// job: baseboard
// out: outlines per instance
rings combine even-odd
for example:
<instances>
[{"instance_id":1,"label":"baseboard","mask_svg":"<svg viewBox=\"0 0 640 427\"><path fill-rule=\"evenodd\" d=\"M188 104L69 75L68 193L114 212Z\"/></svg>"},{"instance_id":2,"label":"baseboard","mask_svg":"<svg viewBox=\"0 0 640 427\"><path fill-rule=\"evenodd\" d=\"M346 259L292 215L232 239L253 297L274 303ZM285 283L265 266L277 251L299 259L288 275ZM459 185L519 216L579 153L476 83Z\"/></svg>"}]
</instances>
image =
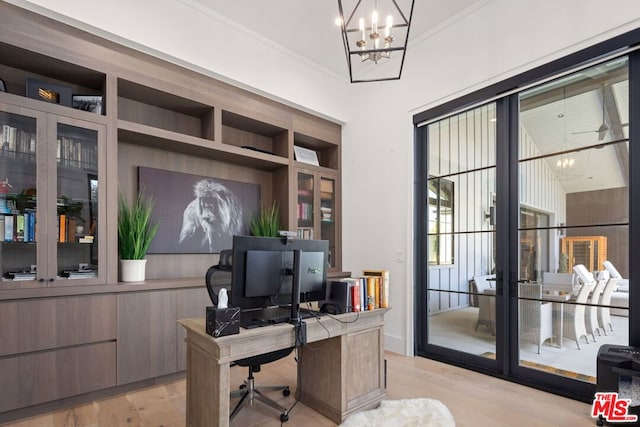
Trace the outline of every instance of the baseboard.
<instances>
[{"instance_id":1,"label":"baseboard","mask_svg":"<svg viewBox=\"0 0 640 427\"><path fill-rule=\"evenodd\" d=\"M406 346L405 341L403 338L385 334L384 339L384 344L385 350L404 355L411 356L414 354L406 354Z\"/></svg>"}]
</instances>

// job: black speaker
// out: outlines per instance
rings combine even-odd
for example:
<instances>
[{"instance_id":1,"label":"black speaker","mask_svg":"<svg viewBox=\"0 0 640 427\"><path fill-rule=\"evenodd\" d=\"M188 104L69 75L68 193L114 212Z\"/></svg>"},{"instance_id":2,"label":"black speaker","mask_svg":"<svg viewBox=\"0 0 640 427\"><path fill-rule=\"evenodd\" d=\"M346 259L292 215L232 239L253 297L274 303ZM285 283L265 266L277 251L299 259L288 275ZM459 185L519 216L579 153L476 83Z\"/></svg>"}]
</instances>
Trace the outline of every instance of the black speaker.
<instances>
[{"instance_id":1,"label":"black speaker","mask_svg":"<svg viewBox=\"0 0 640 427\"><path fill-rule=\"evenodd\" d=\"M349 283L340 281L327 281L327 291L328 299L321 302L320 307L321 311L332 314L339 314L352 311L349 305Z\"/></svg>"}]
</instances>

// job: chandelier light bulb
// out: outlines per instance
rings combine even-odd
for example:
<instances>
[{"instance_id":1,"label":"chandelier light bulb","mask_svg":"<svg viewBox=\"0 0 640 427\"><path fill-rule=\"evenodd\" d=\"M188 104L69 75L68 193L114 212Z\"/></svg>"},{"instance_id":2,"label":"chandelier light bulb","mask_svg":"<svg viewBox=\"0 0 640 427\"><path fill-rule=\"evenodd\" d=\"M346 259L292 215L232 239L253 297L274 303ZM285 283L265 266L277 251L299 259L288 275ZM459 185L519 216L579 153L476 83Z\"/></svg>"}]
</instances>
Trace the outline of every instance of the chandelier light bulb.
<instances>
[{"instance_id":1,"label":"chandelier light bulb","mask_svg":"<svg viewBox=\"0 0 640 427\"><path fill-rule=\"evenodd\" d=\"M564 169L573 167L575 164L575 159L573 158L566 158L562 159L559 159L556 164L556 167L559 168Z\"/></svg>"},{"instance_id":2,"label":"chandelier light bulb","mask_svg":"<svg viewBox=\"0 0 640 427\"><path fill-rule=\"evenodd\" d=\"M386 20L385 37L387 39L389 38L391 34L392 22L393 19L391 15L388 15Z\"/></svg>"},{"instance_id":3,"label":"chandelier light bulb","mask_svg":"<svg viewBox=\"0 0 640 427\"><path fill-rule=\"evenodd\" d=\"M376 10L375 9L372 13L372 29L371 38L377 38L378 34L378 14Z\"/></svg>"}]
</instances>

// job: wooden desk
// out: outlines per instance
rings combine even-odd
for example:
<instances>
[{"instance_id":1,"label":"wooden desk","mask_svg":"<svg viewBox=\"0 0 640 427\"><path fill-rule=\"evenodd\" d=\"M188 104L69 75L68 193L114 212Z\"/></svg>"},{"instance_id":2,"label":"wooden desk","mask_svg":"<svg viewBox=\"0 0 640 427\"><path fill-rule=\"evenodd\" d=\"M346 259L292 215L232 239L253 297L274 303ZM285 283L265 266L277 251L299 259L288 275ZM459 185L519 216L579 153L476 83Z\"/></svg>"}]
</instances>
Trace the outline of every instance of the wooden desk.
<instances>
[{"instance_id":1,"label":"wooden desk","mask_svg":"<svg viewBox=\"0 0 640 427\"><path fill-rule=\"evenodd\" d=\"M377 406L385 396L384 347L384 315L389 308L357 313L348 313L332 317L324 316L320 319L307 319L307 341L312 344L313 350L303 347L299 369L297 390L303 403L340 425L349 414ZM187 370L186 374L187 394L186 425L195 427L208 426L229 426L230 387L229 376L230 363L239 359L293 346L295 342L293 325L283 324L251 329L241 329L239 334L216 338L206 335L204 318L178 320L187 332Z\"/></svg>"}]
</instances>

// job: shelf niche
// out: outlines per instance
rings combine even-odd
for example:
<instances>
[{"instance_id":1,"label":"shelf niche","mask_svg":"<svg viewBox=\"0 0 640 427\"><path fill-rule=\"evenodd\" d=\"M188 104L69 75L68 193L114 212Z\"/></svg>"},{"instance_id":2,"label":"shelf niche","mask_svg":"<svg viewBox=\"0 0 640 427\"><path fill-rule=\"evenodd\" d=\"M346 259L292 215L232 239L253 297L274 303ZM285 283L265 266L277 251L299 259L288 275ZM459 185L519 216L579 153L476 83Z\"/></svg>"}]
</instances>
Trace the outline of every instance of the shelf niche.
<instances>
[{"instance_id":1,"label":"shelf niche","mask_svg":"<svg viewBox=\"0 0 640 427\"><path fill-rule=\"evenodd\" d=\"M319 166L335 170L339 170L339 161L340 153L338 145L316 138L302 134L298 132L294 132L294 145L315 151L317 155L319 163Z\"/></svg>"},{"instance_id":2,"label":"shelf niche","mask_svg":"<svg viewBox=\"0 0 640 427\"><path fill-rule=\"evenodd\" d=\"M288 130L275 125L262 122L261 121L223 110L222 113L222 143L268 153L277 156L284 158L288 158Z\"/></svg>"},{"instance_id":3,"label":"shelf niche","mask_svg":"<svg viewBox=\"0 0 640 427\"><path fill-rule=\"evenodd\" d=\"M208 140L214 141L214 108L201 103L122 79L118 79L118 118L122 120Z\"/></svg>"},{"instance_id":4,"label":"shelf niche","mask_svg":"<svg viewBox=\"0 0 640 427\"><path fill-rule=\"evenodd\" d=\"M31 78L60 86L68 87L74 95L81 95L102 96L104 101L104 92L106 77L105 73L98 72L84 67L45 55L29 51L0 42L0 78L4 81L6 93L27 97L27 78ZM106 107L103 101L102 115L106 114Z\"/></svg>"}]
</instances>

